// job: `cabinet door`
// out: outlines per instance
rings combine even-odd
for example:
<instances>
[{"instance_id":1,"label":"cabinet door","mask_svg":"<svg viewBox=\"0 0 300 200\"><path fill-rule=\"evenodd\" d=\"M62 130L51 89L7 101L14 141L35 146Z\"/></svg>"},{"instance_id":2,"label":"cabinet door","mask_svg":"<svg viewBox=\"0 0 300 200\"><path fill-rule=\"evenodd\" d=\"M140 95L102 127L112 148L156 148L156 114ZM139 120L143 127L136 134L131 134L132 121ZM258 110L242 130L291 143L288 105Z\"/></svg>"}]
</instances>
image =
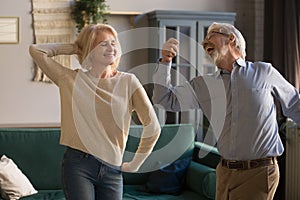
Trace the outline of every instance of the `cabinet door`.
<instances>
[{"instance_id":1,"label":"cabinet door","mask_svg":"<svg viewBox=\"0 0 300 200\"><path fill-rule=\"evenodd\" d=\"M179 42L179 51L177 56L173 60L172 64L171 77L171 81L172 85L179 85L194 78L198 74L197 57L197 45L199 45L196 40L197 36L197 30L196 21L188 20L161 20L159 24L160 31L159 36L159 46L162 47L163 43L172 37L177 39ZM174 124L185 123L194 124L197 129L199 121L202 121L202 115L200 110L194 110L182 112L166 112L162 109L157 108L158 117L161 123ZM160 52L160 58L161 56L161 50Z\"/></svg>"}]
</instances>

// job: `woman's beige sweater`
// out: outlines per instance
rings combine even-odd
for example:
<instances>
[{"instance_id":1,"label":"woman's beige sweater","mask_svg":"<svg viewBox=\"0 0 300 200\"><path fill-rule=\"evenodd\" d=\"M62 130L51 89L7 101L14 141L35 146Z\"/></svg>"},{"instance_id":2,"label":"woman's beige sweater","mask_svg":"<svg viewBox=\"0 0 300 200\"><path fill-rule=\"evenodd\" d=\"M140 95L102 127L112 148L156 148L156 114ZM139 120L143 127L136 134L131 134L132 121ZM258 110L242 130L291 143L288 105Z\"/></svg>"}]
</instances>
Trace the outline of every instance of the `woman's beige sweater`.
<instances>
[{"instance_id":1,"label":"woman's beige sweater","mask_svg":"<svg viewBox=\"0 0 300 200\"><path fill-rule=\"evenodd\" d=\"M139 146L135 155L130 163L130 167L134 172L138 169L151 152L160 134L160 126L151 103L144 89L135 75L123 72L119 72L113 77L105 79L98 79L81 70L74 70L63 66L51 58L57 55L71 55L76 53L75 45L71 44L39 44L30 46L30 53L37 64L42 70L59 88L61 100L61 132L60 143L93 155L114 166L121 166L129 131L132 111L135 111L144 127Z\"/></svg>"}]
</instances>

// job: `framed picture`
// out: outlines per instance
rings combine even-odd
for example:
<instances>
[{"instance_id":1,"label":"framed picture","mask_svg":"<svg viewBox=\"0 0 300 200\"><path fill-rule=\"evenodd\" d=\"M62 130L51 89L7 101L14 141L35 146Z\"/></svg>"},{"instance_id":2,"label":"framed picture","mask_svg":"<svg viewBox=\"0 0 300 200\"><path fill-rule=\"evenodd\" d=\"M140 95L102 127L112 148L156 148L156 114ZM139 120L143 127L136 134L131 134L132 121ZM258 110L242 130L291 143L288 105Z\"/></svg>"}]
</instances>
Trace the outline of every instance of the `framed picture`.
<instances>
[{"instance_id":1,"label":"framed picture","mask_svg":"<svg viewBox=\"0 0 300 200\"><path fill-rule=\"evenodd\" d=\"M0 44L14 44L19 43L19 17L1 17L0 15Z\"/></svg>"}]
</instances>

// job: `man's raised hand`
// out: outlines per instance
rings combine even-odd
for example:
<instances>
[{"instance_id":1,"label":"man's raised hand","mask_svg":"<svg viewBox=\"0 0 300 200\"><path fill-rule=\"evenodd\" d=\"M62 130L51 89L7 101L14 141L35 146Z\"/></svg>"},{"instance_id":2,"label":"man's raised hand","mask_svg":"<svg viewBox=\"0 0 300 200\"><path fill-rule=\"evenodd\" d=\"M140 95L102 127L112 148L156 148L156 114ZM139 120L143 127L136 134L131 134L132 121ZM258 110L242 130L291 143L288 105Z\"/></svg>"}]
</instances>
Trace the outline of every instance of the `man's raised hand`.
<instances>
[{"instance_id":1,"label":"man's raised hand","mask_svg":"<svg viewBox=\"0 0 300 200\"><path fill-rule=\"evenodd\" d=\"M171 62L173 58L177 55L179 42L174 38L170 38L163 44L162 51L162 58L161 62L163 63L167 63Z\"/></svg>"}]
</instances>

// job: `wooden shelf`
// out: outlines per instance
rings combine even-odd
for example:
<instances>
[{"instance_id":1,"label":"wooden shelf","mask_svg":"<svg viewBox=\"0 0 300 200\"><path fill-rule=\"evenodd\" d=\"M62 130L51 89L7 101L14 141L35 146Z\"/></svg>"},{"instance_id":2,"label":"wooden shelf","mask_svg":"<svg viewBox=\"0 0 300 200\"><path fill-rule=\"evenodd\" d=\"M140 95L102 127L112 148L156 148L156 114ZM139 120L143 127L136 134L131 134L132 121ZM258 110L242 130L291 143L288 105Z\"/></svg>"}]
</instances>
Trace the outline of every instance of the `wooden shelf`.
<instances>
[{"instance_id":1,"label":"wooden shelf","mask_svg":"<svg viewBox=\"0 0 300 200\"><path fill-rule=\"evenodd\" d=\"M61 126L61 124L59 123L22 123L18 124L14 123L15 124L0 124L0 128L60 128Z\"/></svg>"},{"instance_id":2,"label":"wooden shelf","mask_svg":"<svg viewBox=\"0 0 300 200\"><path fill-rule=\"evenodd\" d=\"M129 18L129 22L131 30L133 27L134 29L134 20L136 16L142 14L141 12L127 11L112 11L108 12L109 14L110 15L115 16L113 15L118 16L128 16Z\"/></svg>"}]
</instances>

